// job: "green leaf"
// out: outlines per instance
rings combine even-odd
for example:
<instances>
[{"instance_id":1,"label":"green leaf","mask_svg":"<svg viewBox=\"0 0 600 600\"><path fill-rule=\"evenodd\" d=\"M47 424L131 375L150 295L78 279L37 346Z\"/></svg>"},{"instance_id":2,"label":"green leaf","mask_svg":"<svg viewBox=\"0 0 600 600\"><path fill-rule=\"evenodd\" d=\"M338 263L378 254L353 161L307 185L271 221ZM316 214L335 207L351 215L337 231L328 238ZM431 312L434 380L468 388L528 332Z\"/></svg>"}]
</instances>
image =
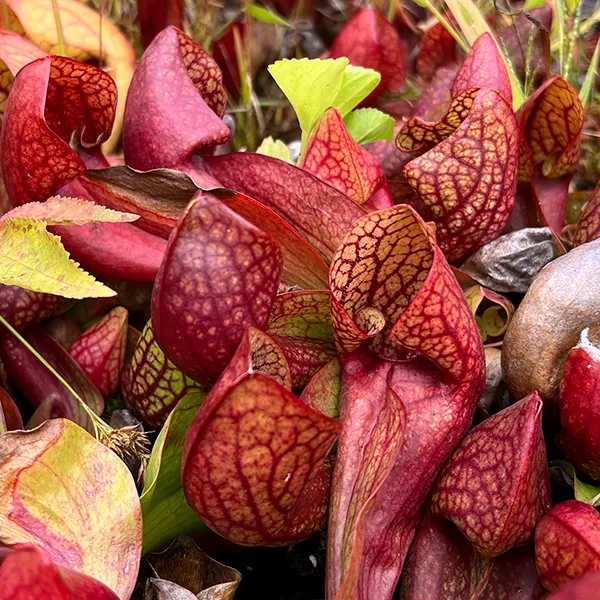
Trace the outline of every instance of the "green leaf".
<instances>
[{"instance_id":1,"label":"green leaf","mask_svg":"<svg viewBox=\"0 0 600 600\"><path fill-rule=\"evenodd\" d=\"M265 138L255 152L261 154L279 159L290 164L294 164L292 160L290 150L288 146L280 140L275 140L270 136Z\"/></svg>"},{"instance_id":2,"label":"green leaf","mask_svg":"<svg viewBox=\"0 0 600 600\"><path fill-rule=\"evenodd\" d=\"M341 86L332 104L340 113L343 118L370 94L379 84L381 80L381 75L377 72L371 69L347 65L344 72Z\"/></svg>"},{"instance_id":3,"label":"green leaf","mask_svg":"<svg viewBox=\"0 0 600 600\"><path fill-rule=\"evenodd\" d=\"M29 219L19 218L3 222L0 228L0 283L6 285L14 285L37 292L49 293L69 298L108 297L115 296L116 292L96 280L69 258L69 254L63 247L59 237L46 231L44 222Z\"/></svg>"},{"instance_id":4,"label":"green leaf","mask_svg":"<svg viewBox=\"0 0 600 600\"><path fill-rule=\"evenodd\" d=\"M269 66L268 70L295 110L302 132L308 135L319 120L326 109L332 106L342 86L345 70L349 62L347 58L342 57L337 59L328 59L324 60L316 59L283 59Z\"/></svg>"},{"instance_id":5,"label":"green leaf","mask_svg":"<svg viewBox=\"0 0 600 600\"><path fill-rule=\"evenodd\" d=\"M379 140L385 140L390 141L393 139L395 122L393 118L376 109L369 108L354 110L344 118L344 122L350 134L358 144L365 144Z\"/></svg>"},{"instance_id":6,"label":"green leaf","mask_svg":"<svg viewBox=\"0 0 600 600\"><path fill-rule=\"evenodd\" d=\"M139 215L112 210L93 202L77 198L54 196L43 202L31 202L15 208L2 216L0 221L5 221L17 218L33 219L44 222L48 225L82 225L103 222L131 222L139 219Z\"/></svg>"},{"instance_id":7,"label":"green leaf","mask_svg":"<svg viewBox=\"0 0 600 600\"><path fill-rule=\"evenodd\" d=\"M141 502L143 518L143 554L157 550L176 537L201 531L206 527L187 502L183 490L181 478L183 446L187 432L206 395L195 393L184 396L165 423L154 445L147 469L146 483L141 496Z\"/></svg>"},{"instance_id":8,"label":"green leaf","mask_svg":"<svg viewBox=\"0 0 600 600\"><path fill-rule=\"evenodd\" d=\"M246 9L247 14L258 21L265 23L281 25L289 27L291 25L285 19L275 12L254 4L249 4Z\"/></svg>"},{"instance_id":9,"label":"green leaf","mask_svg":"<svg viewBox=\"0 0 600 600\"><path fill-rule=\"evenodd\" d=\"M542 7L546 4L546 0L526 0L525 4L523 8L524 11L530 11L536 8Z\"/></svg>"},{"instance_id":10,"label":"green leaf","mask_svg":"<svg viewBox=\"0 0 600 600\"><path fill-rule=\"evenodd\" d=\"M588 108L593 98L594 91L600 57L600 38L597 43L591 60L586 73L579 95L583 105L584 109Z\"/></svg>"},{"instance_id":11,"label":"green leaf","mask_svg":"<svg viewBox=\"0 0 600 600\"><path fill-rule=\"evenodd\" d=\"M573 466L568 462L561 460L552 461L551 466L559 467L562 471L564 476L568 483L574 487L574 491L575 499L595 507L600 506L600 487L595 486L581 481L577 478L576 472Z\"/></svg>"}]
</instances>

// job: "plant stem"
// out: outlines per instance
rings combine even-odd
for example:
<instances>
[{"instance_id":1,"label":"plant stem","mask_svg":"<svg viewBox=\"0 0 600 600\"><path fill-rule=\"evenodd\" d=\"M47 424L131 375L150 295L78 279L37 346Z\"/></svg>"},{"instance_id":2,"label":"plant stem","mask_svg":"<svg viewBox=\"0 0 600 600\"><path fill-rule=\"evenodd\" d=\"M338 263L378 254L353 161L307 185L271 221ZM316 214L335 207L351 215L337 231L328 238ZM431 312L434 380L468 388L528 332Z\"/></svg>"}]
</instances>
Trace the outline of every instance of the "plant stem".
<instances>
[{"instance_id":1,"label":"plant stem","mask_svg":"<svg viewBox=\"0 0 600 600\"><path fill-rule=\"evenodd\" d=\"M57 33L59 49L59 53L63 56L66 54L64 37L62 25L60 17L60 12L58 7L57 0L52 0L52 6L56 29Z\"/></svg>"}]
</instances>

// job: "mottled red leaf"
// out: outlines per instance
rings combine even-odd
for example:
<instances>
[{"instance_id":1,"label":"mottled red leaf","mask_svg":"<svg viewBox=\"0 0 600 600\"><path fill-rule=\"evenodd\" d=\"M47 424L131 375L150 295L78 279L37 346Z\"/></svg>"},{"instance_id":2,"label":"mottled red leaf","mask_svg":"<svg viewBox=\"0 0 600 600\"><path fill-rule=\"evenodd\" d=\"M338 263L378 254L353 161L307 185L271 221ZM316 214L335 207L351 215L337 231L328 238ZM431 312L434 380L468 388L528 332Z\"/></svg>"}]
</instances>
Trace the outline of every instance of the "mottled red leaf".
<instances>
[{"instance_id":1,"label":"mottled red leaf","mask_svg":"<svg viewBox=\"0 0 600 600\"><path fill-rule=\"evenodd\" d=\"M600 573L592 573L568 584L554 593L548 596L546 600L595 600L600 584Z\"/></svg>"},{"instance_id":2,"label":"mottled red leaf","mask_svg":"<svg viewBox=\"0 0 600 600\"><path fill-rule=\"evenodd\" d=\"M551 498L545 446L542 430L542 401L536 392L528 397L485 420L467 435L444 470L433 493L431 501L433 511L451 520L473 544L484 557L492 558L528 541L532 536L536 523L547 511L551 504Z\"/></svg>"},{"instance_id":3,"label":"mottled red leaf","mask_svg":"<svg viewBox=\"0 0 600 600\"><path fill-rule=\"evenodd\" d=\"M318 123L308 143L302 168L338 190L359 204L365 204L370 200L374 193L383 187L387 191L384 172L378 162L368 152L355 142L348 132L340 114L335 108L329 108ZM393 204L390 197L388 203L377 208L386 208Z\"/></svg>"},{"instance_id":4,"label":"mottled red leaf","mask_svg":"<svg viewBox=\"0 0 600 600\"><path fill-rule=\"evenodd\" d=\"M442 67L452 63L458 60L458 49L455 40L441 23L437 22L430 28L425 33L420 41L419 50L416 60L416 73L426 80L432 80L437 71Z\"/></svg>"},{"instance_id":5,"label":"mottled red leaf","mask_svg":"<svg viewBox=\"0 0 600 600\"><path fill-rule=\"evenodd\" d=\"M147 47L159 33L168 26L174 26L181 29L184 11L183 0L137 0L137 14L144 43Z\"/></svg>"},{"instance_id":6,"label":"mottled red leaf","mask_svg":"<svg viewBox=\"0 0 600 600\"><path fill-rule=\"evenodd\" d=\"M490 33L484 33L477 38L456 76L452 89L452 97L454 98L465 91L472 88L487 88L497 91L512 107L512 89L509 76L504 62L495 42Z\"/></svg>"},{"instance_id":7,"label":"mottled red leaf","mask_svg":"<svg viewBox=\"0 0 600 600\"><path fill-rule=\"evenodd\" d=\"M401 90L406 79L407 73L406 61L399 37L393 26L374 8L362 8L346 23L331 45L330 52L330 58L347 57L352 65L373 69L381 74L381 82L364 103L373 102L384 93L388 92L395 93Z\"/></svg>"},{"instance_id":8,"label":"mottled red leaf","mask_svg":"<svg viewBox=\"0 0 600 600\"><path fill-rule=\"evenodd\" d=\"M339 418L339 398L341 387L341 374L342 372L340 360L336 357L328 363L314 375L304 389L301 396L301 400L312 408L331 418Z\"/></svg>"},{"instance_id":9,"label":"mottled red leaf","mask_svg":"<svg viewBox=\"0 0 600 600\"><path fill-rule=\"evenodd\" d=\"M155 338L169 359L179 368L199 383L210 383L216 380L233 355L246 328L250 325L262 328L266 325L271 307L276 295L282 268L282 255L280 245L272 238L237 215L212 196L205 194L192 201L181 218L169 241L168 248L155 285L152 301L152 321Z\"/></svg>"},{"instance_id":10,"label":"mottled red leaf","mask_svg":"<svg viewBox=\"0 0 600 600\"><path fill-rule=\"evenodd\" d=\"M283 350L290 368L293 388L302 388L308 383L312 376L336 355L333 333L331 326L330 296L328 291L300 291L281 294L277 296L271 310L266 330Z\"/></svg>"},{"instance_id":11,"label":"mottled red leaf","mask_svg":"<svg viewBox=\"0 0 600 600\"><path fill-rule=\"evenodd\" d=\"M222 86L222 76L217 64L205 50L185 34L174 27L168 27L157 36L146 50L138 65L130 87L125 111L123 135L124 152L126 164L142 171L165 167L175 168L188 172L193 176L196 171L192 164L192 155L196 152L206 152L229 139L230 131L221 119L225 111L226 96Z\"/></svg>"},{"instance_id":12,"label":"mottled red leaf","mask_svg":"<svg viewBox=\"0 0 600 600\"><path fill-rule=\"evenodd\" d=\"M125 355L128 320L128 311L122 307L116 307L103 318L83 333L70 350L70 354L105 398L114 394L118 389Z\"/></svg>"},{"instance_id":13,"label":"mottled red leaf","mask_svg":"<svg viewBox=\"0 0 600 600\"><path fill-rule=\"evenodd\" d=\"M535 548L537 568L545 588L550 591L554 591L572 581L587 574L600 571L600 516L592 506L576 500L570 500L554 506L540 522L535 530Z\"/></svg>"},{"instance_id":14,"label":"mottled red leaf","mask_svg":"<svg viewBox=\"0 0 600 600\"><path fill-rule=\"evenodd\" d=\"M13 430L22 429L23 425L22 418L18 408L12 397L4 389L0 387L0 434Z\"/></svg>"},{"instance_id":15,"label":"mottled red leaf","mask_svg":"<svg viewBox=\"0 0 600 600\"><path fill-rule=\"evenodd\" d=\"M330 275L334 332L341 352L348 353L374 338L374 348L386 355L423 358L411 361L374 363L364 358L346 359L340 401L342 432L336 465L329 531L328 598L346 599L391 598L425 501L437 474L468 428L484 383L484 359L480 336L460 288L426 224L409 207L399 206L368 215L355 223L333 259Z\"/></svg>"},{"instance_id":16,"label":"mottled red leaf","mask_svg":"<svg viewBox=\"0 0 600 600\"><path fill-rule=\"evenodd\" d=\"M452 100L451 89L459 68L457 64L450 66L441 68L436 73L430 84L423 90L421 95L414 105L412 113L412 117L418 117L424 120L435 122L439 120L445 115Z\"/></svg>"},{"instance_id":17,"label":"mottled red leaf","mask_svg":"<svg viewBox=\"0 0 600 600\"><path fill-rule=\"evenodd\" d=\"M121 389L123 397L129 408L149 425L157 429L163 425L170 413L181 399L189 393L204 391L202 387L184 374L167 358L154 339L151 323L148 322L135 346L131 362L123 371Z\"/></svg>"},{"instance_id":18,"label":"mottled red leaf","mask_svg":"<svg viewBox=\"0 0 600 600\"><path fill-rule=\"evenodd\" d=\"M110 135L115 115L116 103L116 87L110 76L100 69L65 57L49 56L35 61L25 66L15 78L5 111L0 150L5 183L10 198L17 206L32 201L43 201L64 185L70 182L85 171L85 163L70 146L72 133L82 131L76 140L88 149L97 146Z\"/></svg>"},{"instance_id":19,"label":"mottled red leaf","mask_svg":"<svg viewBox=\"0 0 600 600\"><path fill-rule=\"evenodd\" d=\"M582 214L577 225L577 228L574 239L574 245L580 245L594 240L600 238L600 186L597 185Z\"/></svg>"},{"instance_id":20,"label":"mottled red leaf","mask_svg":"<svg viewBox=\"0 0 600 600\"><path fill-rule=\"evenodd\" d=\"M0 550L0 600L25 600L29 599L60 600L119 600L118 596L108 587L94 578L67 568L53 562L44 551L33 544L18 544L11 550Z\"/></svg>"},{"instance_id":21,"label":"mottled red leaf","mask_svg":"<svg viewBox=\"0 0 600 600\"><path fill-rule=\"evenodd\" d=\"M329 493L331 464L327 457L338 435L339 423L312 409L289 391L290 380L286 362L281 350L268 335L250 327L245 334L235 355L199 410L186 438L183 460L183 485L187 500L207 525L231 541L245 545L280 545L308 537L321 529L325 523Z\"/></svg>"},{"instance_id":22,"label":"mottled red leaf","mask_svg":"<svg viewBox=\"0 0 600 600\"><path fill-rule=\"evenodd\" d=\"M582 332L579 344L570 351L565 362L561 381L559 406L562 426L561 434L561 445L569 461L582 473L596 480L600 479L600 350L588 340L589 329Z\"/></svg>"},{"instance_id":23,"label":"mottled red leaf","mask_svg":"<svg viewBox=\"0 0 600 600\"><path fill-rule=\"evenodd\" d=\"M34 407L43 409L39 412L48 418L61 417L67 418L88 429L92 427L90 420L77 401L59 380L19 341L7 332L0 341L0 351L4 365L12 382ZM104 401L102 396L79 366L55 339L38 326L28 330L24 337L50 365L63 377L86 404L97 414L101 414L104 408Z\"/></svg>"},{"instance_id":24,"label":"mottled red leaf","mask_svg":"<svg viewBox=\"0 0 600 600\"><path fill-rule=\"evenodd\" d=\"M28 290L15 286L8 286L0 285L0 314L13 326L20 331L31 325L63 312L71 306L72 300L50 294L45 294Z\"/></svg>"},{"instance_id":25,"label":"mottled red leaf","mask_svg":"<svg viewBox=\"0 0 600 600\"><path fill-rule=\"evenodd\" d=\"M519 140L516 118L509 104L494 90L480 89L466 117L454 132L427 152L408 163L404 168L404 176L418 196L417 207L424 218L435 223L438 243L450 262L458 262L499 235L508 221L514 205L518 167L517 161Z\"/></svg>"},{"instance_id":26,"label":"mottled red leaf","mask_svg":"<svg viewBox=\"0 0 600 600\"><path fill-rule=\"evenodd\" d=\"M283 218L318 251L328 263L346 232L354 221L367 213L362 207L340 192L306 172L280 160L267 156L249 153L232 153L227 155L205 158L210 173L224 186L248 195L272 210Z\"/></svg>"}]
</instances>

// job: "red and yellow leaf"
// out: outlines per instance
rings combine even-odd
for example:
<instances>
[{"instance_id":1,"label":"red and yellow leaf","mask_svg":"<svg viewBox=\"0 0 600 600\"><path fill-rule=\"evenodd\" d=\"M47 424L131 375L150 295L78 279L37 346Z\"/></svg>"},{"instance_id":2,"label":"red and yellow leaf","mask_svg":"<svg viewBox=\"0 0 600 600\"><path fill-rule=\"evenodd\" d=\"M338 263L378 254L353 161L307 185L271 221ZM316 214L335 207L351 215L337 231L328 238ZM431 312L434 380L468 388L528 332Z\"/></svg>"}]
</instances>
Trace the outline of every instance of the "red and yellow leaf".
<instances>
[{"instance_id":1,"label":"red and yellow leaf","mask_svg":"<svg viewBox=\"0 0 600 600\"><path fill-rule=\"evenodd\" d=\"M442 67L455 62L458 58L457 45L454 39L446 29L442 23L437 22L429 29L425 33L421 39L419 46L419 52L416 59L416 73L426 80L432 80L437 71Z\"/></svg>"},{"instance_id":2,"label":"red and yellow leaf","mask_svg":"<svg viewBox=\"0 0 600 600\"><path fill-rule=\"evenodd\" d=\"M592 195L588 201L578 222L573 244L577 246L594 240L600 238L600 186L597 185Z\"/></svg>"}]
</instances>

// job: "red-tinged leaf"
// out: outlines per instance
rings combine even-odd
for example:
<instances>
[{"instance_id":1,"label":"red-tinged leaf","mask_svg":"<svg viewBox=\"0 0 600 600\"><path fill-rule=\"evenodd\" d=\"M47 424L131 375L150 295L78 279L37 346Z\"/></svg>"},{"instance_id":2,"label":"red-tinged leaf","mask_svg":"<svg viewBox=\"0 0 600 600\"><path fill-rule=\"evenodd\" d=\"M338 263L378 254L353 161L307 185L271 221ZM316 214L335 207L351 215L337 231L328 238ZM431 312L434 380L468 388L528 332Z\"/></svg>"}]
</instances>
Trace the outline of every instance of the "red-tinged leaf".
<instances>
[{"instance_id":1,"label":"red-tinged leaf","mask_svg":"<svg viewBox=\"0 0 600 600\"><path fill-rule=\"evenodd\" d=\"M596 480L600 478L600 350L588 340L589 329L585 329L581 335L579 344L570 351L565 362L561 381L559 406L562 426L561 434L561 445L567 458L580 472Z\"/></svg>"},{"instance_id":2,"label":"red-tinged leaf","mask_svg":"<svg viewBox=\"0 0 600 600\"><path fill-rule=\"evenodd\" d=\"M577 229L575 234L574 243L577 246L594 240L600 238L600 186L596 186L595 190L584 209L577 225Z\"/></svg>"},{"instance_id":3,"label":"red-tinged leaf","mask_svg":"<svg viewBox=\"0 0 600 600\"><path fill-rule=\"evenodd\" d=\"M120 600L129 600L136 581L141 552L142 532L141 508L134 480L126 466L116 454L72 422L56 418L31 431L6 433L0 437L0 544L5 546L32 543L45 552L51 561L62 567L96 579L112 589ZM16 598L33 598L30 594Z\"/></svg>"},{"instance_id":4,"label":"red-tinged leaf","mask_svg":"<svg viewBox=\"0 0 600 600\"><path fill-rule=\"evenodd\" d=\"M485 33L478 37L458 72L452 88L452 95L453 99L470 88L485 88L495 90L512 106L512 89L509 76L504 62L495 42L490 33Z\"/></svg>"},{"instance_id":5,"label":"red-tinged leaf","mask_svg":"<svg viewBox=\"0 0 600 600\"><path fill-rule=\"evenodd\" d=\"M480 336L460 288L426 224L409 207L399 206L369 215L356 222L336 254L331 267L332 318L336 340L343 354L358 349L363 342L375 338L375 348L386 355L413 357L418 353L423 359L394 363L383 360L374 366L358 359L346 360L340 402L342 430L336 465L329 536L328 598L344 599L391 598L425 501L439 471L469 427L476 403L483 389L485 367Z\"/></svg>"},{"instance_id":6,"label":"red-tinged leaf","mask_svg":"<svg viewBox=\"0 0 600 600\"><path fill-rule=\"evenodd\" d=\"M110 136L116 108L116 87L110 76L100 69L65 57L49 56L35 61L25 66L15 78L5 111L0 148L2 169L8 194L13 203L19 205L32 201L43 201L86 170L85 163L69 145L73 134L82 131L75 140L88 149L97 146Z\"/></svg>"},{"instance_id":7,"label":"red-tinged leaf","mask_svg":"<svg viewBox=\"0 0 600 600\"><path fill-rule=\"evenodd\" d=\"M407 164L404 169L404 176L419 198L417 205L424 219L435 223L437 239L440 247L450 262L459 262L479 248L499 235L508 221L514 205L518 168L517 160L519 143L517 122L512 109L496 91L480 89L466 118L449 137L427 152Z\"/></svg>"},{"instance_id":8,"label":"red-tinged leaf","mask_svg":"<svg viewBox=\"0 0 600 600\"><path fill-rule=\"evenodd\" d=\"M393 26L373 8L362 8L347 22L331 45L330 54L331 58L347 57L352 65L373 69L381 74L381 82L364 103L373 102L385 92L395 93L401 90L405 82L407 74L406 59L397 33Z\"/></svg>"},{"instance_id":9,"label":"red-tinged leaf","mask_svg":"<svg viewBox=\"0 0 600 600\"><path fill-rule=\"evenodd\" d=\"M14 77L22 67L31 62L46 55L46 53L36 45L19 34L6 31L0 31L0 119L4 112L9 92L12 86Z\"/></svg>"},{"instance_id":10,"label":"red-tinged leaf","mask_svg":"<svg viewBox=\"0 0 600 600\"><path fill-rule=\"evenodd\" d=\"M83 333L70 350L70 354L88 376L90 380L105 398L113 395L118 389L125 355L128 320L128 311L122 307L116 307L102 319Z\"/></svg>"},{"instance_id":11,"label":"red-tinged leaf","mask_svg":"<svg viewBox=\"0 0 600 600\"><path fill-rule=\"evenodd\" d=\"M379 163L363 148L354 141L348 132L340 114L335 108L329 108L322 117L310 139L306 151L302 168L338 190L359 204L366 204L376 191L385 185L385 175ZM392 205L391 200L385 207Z\"/></svg>"},{"instance_id":12,"label":"red-tinged leaf","mask_svg":"<svg viewBox=\"0 0 600 600\"><path fill-rule=\"evenodd\" d=\"M564 254L565 250L562 240L558 236L565 225L569 191L572 175L568 174L558 178L551 179L544 176L540 170L536 168L531 183L531 190L534 201L529 207L525 206L525 211L533 212L536 225L541 226L547 225L551 229L556 245Z\"/></svg>"},{"instance_id":13,"label":"red-tinged leaf","mask_svg":"<svg viewBox=\"0 0 600 600\"><path fill-rule=\"evenodd\" d=\"M223 78L223 85L234 101L239 100L241 79L240 81L239 67L235 51L235 39L237 35L243 43L245 35L245 22L236 21L230 24L225 31L222 36L215 40L212 45L211 52L214 59L222 72Z\"/></svg>"},{"instance_id":14,"label":"red-tinged leaf","mask_svg":"<svg viewBox=\"0 0 600 600\"><path fill-rule=\"evenodd\" d=\"M331 326L330 296L328 291L300 291L281 294L277 296L271 310L266 330L283 350L290 368L294 388L302 388L308 383L312 376L336 355L333 333Z\"/></svg>"},{"instance_id":15,"label":"red-tinged leaf","mask_svg":"<svg viewBox=\"0 0 600 600\"><path fill-rule=\"evenodd\" d=\"M458 70L458 65L452 65L438 70L428 87L424 88L421 95L414 105L412 116L420 118L427 121L435 122L441 119L445 115L452 100L451 89L456 77Z\"/></svg>"},{"instance_id":16,"label":"red-tinged leaf","mask_svg":"<svg viewBox=\"0 0 600 600\"><path fill-rule=\"evenodd\" d=\"M79 403L58 379L19 341L10 334L5 334L0 342L0 349L2 360L13 383L34 407L43 407L42 413L48 418L63 417L71 420L88 429L93 426ZM102 396L79 366L63 348L39 326L28 330L24 337L35 349L67 382L85 403L97 414L101 414L104 408L104 401Z\"/></svg>"},{"instance_id":17,"label":"red-tinged leaf","mask_svg":"<svg viewBox=\"0 0 600 600\"><path fill-rule=\"evenodd\" d=\"M222 86L222 76L217 64L205 50L185 34L174 27L169 27L158 35L148 47L138 65L129 90L125 112L123 136L124 152L126 164L143 171L158 168L168 167L193 172L192 155L196 152L206 152L229 139L230 131L221 119L225 111L226 96Z\"/></svg>"},{"instance_id":18,"label":"red-tinged leaf","mask_svg":"<svg viewBox=\"0 0 600 600\"><path fill-rule=\"evenodd\" d=\"M439 69L458 60L458 54L456 42L447 30L442 23L437 22L431 28L426 31L421 40L419 47L419 52L416 59L416 73L428 81L432 80Z\"/></svg>"},{"instance_id":19,"label":"red-tinged leaf","mask_svg":"<svg viewBox=\"0 0 600 600\"><path fill-rule=\"evenodd\" d=\"M375 350L384 353L405 349L418 352L429 358L455 378L461 377L482 360L481 339L461 289L434 240L431 230L410 207L401 205L368 215L355 223L334 256L330 271L331 306L333 327L338 348L344 355L353 352L368 340L373 340ZM444 306L440 304L441 297L445 297Z\"/></svg>"},{"instance_id":20,"label":"red-tinged leaf","mask_svg":"<svg viewBox=\"0 0 600 600\"><path fill-rule=\"evenodd\" d=\"M311 379L304 389L300 398L307 405L321 413L331 418L337 419L339 416L339 399L341 388L341 375L342 371L341 364L337 356L319 370Z\"/></svg>"},{"instance_id":21,"label":"red-tinged leaf","mask_svg":"<svg viewBox=\"0 0 600 600\"><path fill-rule=\"evenodd\" d=\"M518 112L518 116L521 133L521 151L520 180L531 181L536 167L541 168L543 176L554 179L574 172L580 155L581 147L581 134L584 122L584 109L576 90L561 76L555 75L538 88L528 99Z\"/></svg>"},{"instance_id":22,"label":"red-tinged leaf","mask_svg":"<svg viewBox=\"0 0 600 600\"><path fill-rule=\"evenodd\" d=\"M122 394L127 406L145 422L152 427L159 429L180 400L189 393L202 392L203 388L178 369L165 355L154 338L150 321L148 322L135 346L131 362L123 371L121 387Z\"/></svg>"},{"instance_id":23,"label":"red-tinged leaf","mask_svg":"<svg viewBox=\"0 0 600 600\"><path fill-rule=\"evenodd\" d=\"M574 580L587 574L600 571L600 516L592 506L576 500L570 500L554 506L540 522L535 530L535 548L537 568L545 588L550 591L554 591Z\"/></svg>"},{"instance_id":24,"label":"red-tinged leaf","mask_svg":"<svg viewBox=\"0 0 600 600\"><path fill-rule=\"evenodd\" d=\"M20 331L31 325L66 311L71 305L73 301L59 296L30 291L20 287L0 285L0 314L14 327Z\"/></svg>"},{"instance_id":25,"label":"red-tinged leaf","mask_svg":"<svg viewBox=\"0 0 600 600\"><path fill-rule=\"evenodd\" d=\"M593 600L597 595L600 584L600 573L591 573L568 584L551 595L547 596L546 600Z\"/></svg>"},{"instance_id":26,"label":"red-tinged leaf","mask_svg":"<svg viewBox=\"0 0 600 600\"><path fill-rule=\"evenodd\" d=\"M280 160L263 155L248 153L233 153L228 155L204 158L211 174L221 182L223 186L246 194L272 210L284 219L319 252L326 262L330 262L332 256L346 232L355 220L366 214L364 209L345 195L306 172Z\"/></svg>"},{"instance_id":27,"label":"red-tinged leaf","mask_svg":"<svg viewBox=\"0 0 600 600\"><path fill-rule=\"evenodd\" d=\"M183 0L137 0L137 12L144 45L148 46L159 33L168 26L175 26L182 30L182 23L184 11Z\"/></svg>"},{"instance_id":28,"label":"red-tinged leaf","mask_svg":"<svg viewBox=\"0 0 600 600\"><path fill-rule=\"evenodd\" d=\"M339 423L313 410L288 390L289 374L283 353L268 335L250 327L245 334L235 355L199 410L186 438L183 461L183 486L188 501L207 525L231 541L245 545L281 545L311 536L322 528L325 522L328 501L331 464L327 457L338 435Z\"/></svg>"},{"instance_id":29,"label":"red-tinged leaf","mask_svg":"<svg viewBox=\"0 0 600 600\"><path fill-rule=\"evenodd\" d=\"M0 555L0 579L3 583L0 587L0 600L21 600L39 598L46 600L119 600L118 596L107 586L93 578L64 567L59 564L53 562L43 550L33 544L18 544L12 551L8 551L4 559Z\"/></svg>"},{"instance_id":30,"label":"red-tinged leaf","mask_svg":"<svg viewBox=\"0 0 600 600\"><path fill-rule=\"evenodd\" d=\"M0 435L8 431L22 429L23 425L22 418L18 408L11 396L4 389L0 387Z\"/></svg>"},{"instance_id":31,"label":"red-tinged leaf","mask_svg":"<svg viewBox=\"0 0 600 600\"><path fill-rule=\"evenodd\" d=\"M473 544L484 557L493 558L529 540L539 519L546 513L551 504L551 498L545 446L542 430L542 401L536 392L528 397L485 420L467 435L444 470L433 493L431 501L433 511L452 521Z\"/></svg>"},{"instance_id":32,"label":"red-tinged leaf","mask_svg":"<svg viewBox=\"0 0 600 600\"><path fill-rule=\"evenodd\" d=\"M155 338L169 359L187 375L200 383L210 383L216 380L233 355L246 328L251 325L261 328L266 325L271 307L276 295L282 268L282 254L280 245L273 239L237 215L212 196L205 194L194 200L185 211L169 241L168 248L155 285L152 301L152 321Z\"/></svg>"}]
</instances>

